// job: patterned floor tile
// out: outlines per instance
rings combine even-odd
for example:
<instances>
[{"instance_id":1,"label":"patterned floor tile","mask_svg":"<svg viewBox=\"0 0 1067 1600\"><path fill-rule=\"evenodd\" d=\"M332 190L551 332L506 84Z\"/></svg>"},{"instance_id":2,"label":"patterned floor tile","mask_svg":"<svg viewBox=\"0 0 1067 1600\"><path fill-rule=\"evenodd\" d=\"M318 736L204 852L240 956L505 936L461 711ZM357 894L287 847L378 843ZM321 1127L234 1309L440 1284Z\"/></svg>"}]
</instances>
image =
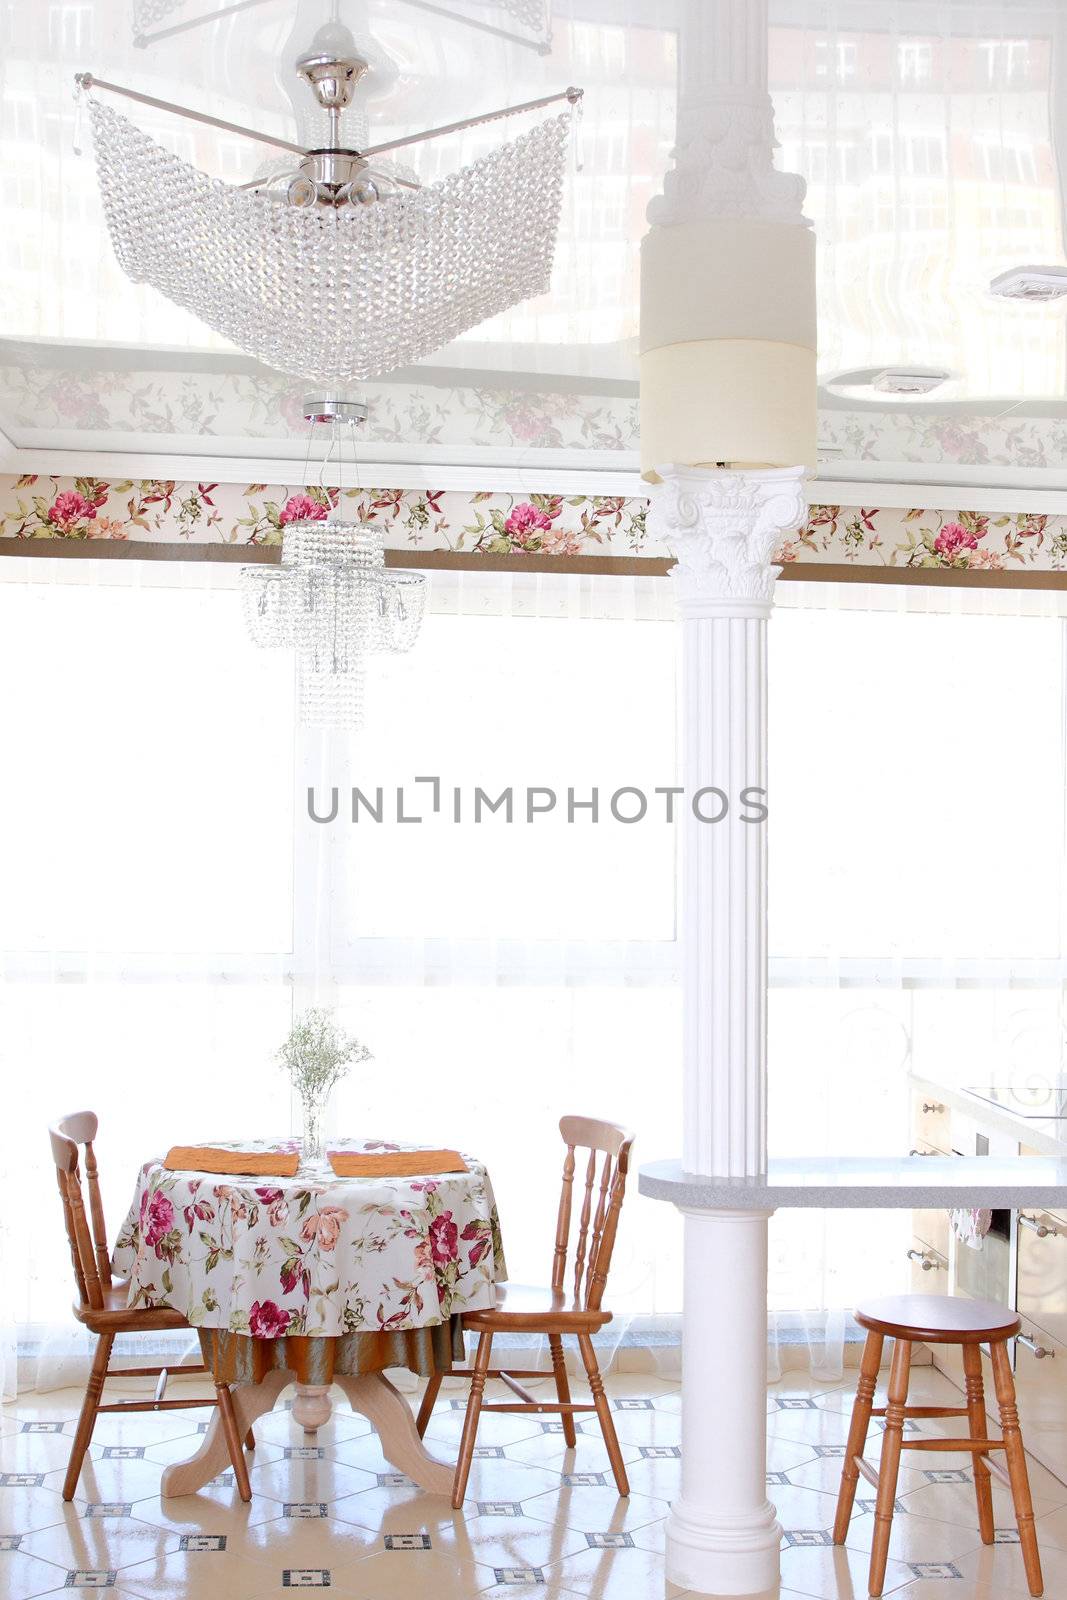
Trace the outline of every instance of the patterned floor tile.
<instances>
[{"instance_id":1,"label":"patterned floor tile","mask_svg":"<svg viewBox=\"0 0 1067 1600\"><path fill-rule=\"evenodd\" d=\"M368 1470L347 1465L332 1459L287 1459L283 1457L271 1463L254 1467L250 1474L253 1497L263 1495L280 1502L331 1502L376 1486L376 1476Z\"/></svg>"},{"instance_id":2,"label":"patterned floor tile","mask_svg":"<svg viewBox=\"0 0 1067 1600\"><path fill-rule=\"evenodd\" d=\"M568 1590L595 1600L633 1600L639 1596L659 1596L663 1594L664 1579L662 1554L635 1546L631 1548L602 1550L588 1548L564 1559L550 1568L549 1575Z\"/></svg>"},{"instance_id":3,"label":"patterned floor tile","mask_svg":"<svg viewBox=\"0 0 1067 1600\"><path fill-rule=\"evenodd\" d=\"M159 1494L162 1468L158 1463L140 1458L104 1457L102 1451L108 1447L99 1445L99 1453L84 1461L75 1492L75 1503L129 1503ZM46 1486L61 1492L66 1470L66 1466L47 1475Z\"/></svg>"},{"instance_id":4,"label":"patterned floor tile","mask_svg":"<svg viewBox=\"0 0 1067 1600\"><path fill-rule=\"evenodd\" d=\"M507 1459L550 1468L558 1473L589 1472L598 1473L610 1473L610 1459L600 1436L580 1435L574 1449L568 1447L561 1433L539 1434L535 1437L506 1446ZM627 1463L640 1459L640 1445L621 1443L623 1458Z\"/></svg>"},{"instance_id":5,"label":"patterned floor tile","mask_svg":"<svg viewBox=\"0 0 1067 1600\"><path fill-rule=\"evenodd\" d=\"M675 1498L679 1492L681 1463L679 1458L643 1458L639 1456L636 1460L627 1461L626 1467L631 1489L651 1497L669 1501ZM610 1473L605 1481L611 1482Z\"/></svg>"},{"instance_id":6,"label":"patterned floor tile","mask_svg":"<svg viewBox=\"0 0 1067 1600\"><path fill-rule=\"evenodd\" d=\"M431 1550L424 1552L401 1552L381 1550L376 1554L331 1573L331 1600L424 1600L467 1600L495 1581L491 1569L475 1569L471 1566L459 1567L453 1558ZM255 1600L264 1600L258 1593Z\"/></svg>"},{"instance_id":7,"label":"patterned floor tile","mask_svg":"<svg viewBox=\"0 0 1067 1600\"><path fill-rule=\"evenodd\" d=\"M52 1594L62 1589L66 1581L66 1569L16 1548L0 1551L0 1594L7 1600L34 1600L37 1596Z\"/></svg>"},{"instance_id":8,"label":"patterned floor tile","mask_svg":"<svg viewBox=\"0 0 1067 1600\"><path fill-rule=\"evenodd\" d=\"M443 1554L451 1552L463 1566L473 1562L492 1568L550 1567L567 1556L589 1547L585 1534L559 1523L546 1523L527 1518L505 1522L496 1518L478 1516L464 1523L460 1521L451 1529L442 1529L434 1541L434 1549Z\"/></svg>"},{"instance_id":9,"label":"patterned floor tile","mask_svg":"<svg viewBox=\"0 0 1067 1600\"><path fill-rule=\"evenodd\" d=\"M253 1560L268 1564L276 1571L286 1568L319 1567L342 1569L380 1547L380 1542L371 1531L354 1524L328 1517L324 1519L278 1518L249 1528L246 1538L246 1552Z\"/></svg>"},{"instance_id":10,"label":"patterned floor tile","mask_svg":"<svg viewBox=\"0 0 1067 1600\"><path fill-rule=\"evenodd\" d=\"M462 1519L462 1514L454 1511L448 1497L424 1494L413 1486L396 1488L377 1486L332 1502L331 1514L336 1520L353 1523L373 1534L383 1535L406 1531L434 1533L440 1528Z\"/></svg>"},{"instance_id":11,"label":"patterned floor tile","mask_svg":"<svg viewBox=\"0 0 1067 1600\"><path fill-rule=\"evenodd\" d=\"M780 1486L768 1485L768 1498L775 1507L779 1522L786 1531L809 1530L829 1530L833 1524L836 1507L836 1494L790 1484Z\"/></svg>"},{"instance_id":12,"label":"patterned floor tile","mask_svg":"<svg viewBox=\"0 0 1067 1600\"><path fill-rule=\"evenodd\" d=\"M240 1600L264 1585L264 1568L237 1547L229 1548L223 1552L184 1550L172 1551L158 1558L123 1569L119 1576L122 1589L140 1600L214 1600L215 1595L232 1600Z\"/></svg>"},{"instance_id":13,"label":"patterned floor tile","mask_svg":"<svg viewBox=\"0 0 1067 1600\"><path fill-rule=\"evenodd\" d=\"M660 1521L669 1511L668 1501L634 1491L626 1498L619 1498L613 1488L564 1488L544 1493L523 1502L522 1509L527 1517L548 1523L559 1522L582 1533L619 1533L629 1531Z\"/></svg>"},{"instance_id":14,"label":"patterned floor tile","mask_svg":"<svg viewBox=\"0 0 1067 1600\"><path fill-rule=\"evenodd\" d=\"M484 1444L505 1446L541 1435L541 1419L536 1415L483 1413L479 1420L478 1441ZM464 1425L464 1411L443 1410L439 1407L435 1412L427 1428L425 1437L429 1446L434 1440L453 1451L458 1445ZM449 1453L441 1449L440 1454Z\"/></svg>"},{"instance_id":15,"label":"patterned floor tile","mask_svg":"<svg viewBox=\"0 0 1067 1600\"><path fill-rule=\"evenodd\" d=\"M62 1519L56 1524L29 1534L22 1540L21 1551L52 1562L66 1571L80 1569L95 1570L122 1569L149 1559L157 1559L177 1546L179 1535L152 1526L130 1516L85 1516L86 1508L75 1503L63 1506Z\"/></svg>"},{"instance_id":16,"label":"patterned floor tile","mask_svg":"<svg viewBox=\"0 0 1067 1600\"><path fill-rule=\"evenodd\" d=\"M295 1447L312 1442L329 1450L345 1442L370 1435L373 1430L365 1417L351 1411L338 1391L334 1391L334 1410L328 1423L318 1430L314 1437L307 1435L302 1427L293 1422L290 1410L279 1407L256 1421L254 1430L257 1440L282 1447Z\"/></svg>"},{"instance_id":17,"label":"patterned floor tile","mask_svg":"<svg viewBox=\"0 0 1067 1600\"><path fill-rule=\"evenodd\" d=\"M955 1563L967 1583L987 1587L995 1592L999 1600L1015 1600L1029 1595L1021 1552L1018 1545L999 1544L991 1547L982 1546L966 1555L956 1558ZM1051 1547L1039 1547L1044 1578L1046 1600L1058 1600L1067 1594L1067 1552Z\"/></svg>"},{"instance_id":18,"label":"patterned floor tile","mask_svg":"<svg viewBox=\"0 0 1067 1600\"><path fill-rule=\"evenodd\" d=\"M234 1485L217 1485L204 1488L195 1495L163 1499L158 1494L134 1503L133 1517L177 1536L198 1534L231 1536L236 1547L241 1544L247 1528L281 1515L281 1503L266 1496L255 1496L248 1505L241 1501Z\"/></svg>"},{"instance_id":19,"label":"patterned floor tile","mask_svg":"<svg viewBox=\"0 0 1067 1600\"><path fill-rule=\"evenodd\" d=\"M473 1463L467 1492L468 1499L473 1503L483 1500L507 1500L524 1502L551 1490L560 1491L560 1472L505 1458L500 1460L477 1460Z\"/></svg>"},{"instance_id":20,"label":"patterned floor tile","mask_svg":"<svg viewBox=\"0 0 1067 1600\"><path fill-rule=\"evenodd\" d=\"M890 1538L890 1555L905 1563L928 1561L942 1563L954 1561L956 1557L976 1549L980 1541L977 1529L931 1520L917 1514L894 1515ZM875 1520L872 1514L853 1515L846 1540L847 1547L859 1551L870 1552L875 1530Z\"/></svg>"},{"instance_id":21,"label":"patterned floor tile","mask_svg":"<svg viewBox=\"0 0 1067 1600\"><path fill-rule=\"evenodd\" d=\"M944 1483L926 1481L911 1487L901 1484L899 1493L910 1514L967 1527L977 1530L977 1517L973 1479L968 1471L964 1481ZM1046 1482L1035 1473L1031 1485L1035 1515L1041 1518L1062 1508L1055 1494L1049 1495ZM1011 1495L998 1481L992 1484L995 1523L999 1526L1014 1527L1015 1520ZM1035 1486L1035 1480L1043 1484L1039 1491ZM1036 1463L1027 1463L1033 1468Z\"/></svg>"},{"instance_id":22,"label":"patterned floor tile","mask_svg":"<svg viewBox=\"0 0 1067 1600\"><path fill-rule=\"evenodd\" d=\"M60 1469L65 1472L71 1450L72 1436L64 1431L61 1423L45 1423L49 1429L58 1427L60 1432L34 1433L22 1430L0 1438L0 1474L17 1473L46 1474ZM90 1453L95 1457L102 1455L104 1446L94 1443Z\"/></svg>"},{"instance_id":23,"label":"patterned floor tile","mask_svg":"<svg viewBox=\"0 0 1067 1600\"><path fill-rule=\"evenodd\" d=\"M768 1414L767 1429L769 1437L814 1445L841 1446L847 1437L848 1429L847 1414L824 1410L817 1407L811 1410L776 1410ZM875 1431L872 1424L872 1436Z\"/></svg>"},{"instance_id":24,"label":"patterned floor tile","mask_svg":"<svg viewBox=\"0 0 1067 1600\"><path fill-rule=\"evenodd\" d=\"M816 1460L815 1444L774 1438L767 1438L767 1470L790 1472L796 1467Z\"/></svg>"},{"instance_id":25,"label":"patterned floor tile","mask_svg":"<svg viewBox=\"0 0 1067 1600\"><path fill-rule=\"evenodd\" d=\"M781 1551L782 1584L813 1600L857 1600L868 1593L869 1556L865 1553L844 1547L794 1545ZM890 1594L915 1576L907 1566L891 1557L887 1565L885 1592Z\"/></svg>"},{"instance_id":26,"label":"patterned floor tile","mask_svg":"<svg viewBox=\"0 0 1067 1600\"><path fill-rule=\"evenodd\" d=\"M14 1487L0 1487L0 1534L26 1534L58 1523L63 1519L64 1507L60 1494L52 1488Z\"/></svg>"},{"instance_id":27,"label":"patterned floor tile","mask_svg":"<svg viewBox=\"0 0 1067 1600\"><path fill-rule=\"evenodd\" d=\"M838 1456L812 1457L798 1466L787 1469L788 1480L794 1485L816 1489L836 1495L840 1485L842 1461ZM921 1471L902 1466L899 1472L898 1483L898 1494L902 1497L924 1485L926 1481ZM868 1449L865 1453L867 1459L876 1467L878 1462L877 1450Z\"/></svg>"}]
</instances>

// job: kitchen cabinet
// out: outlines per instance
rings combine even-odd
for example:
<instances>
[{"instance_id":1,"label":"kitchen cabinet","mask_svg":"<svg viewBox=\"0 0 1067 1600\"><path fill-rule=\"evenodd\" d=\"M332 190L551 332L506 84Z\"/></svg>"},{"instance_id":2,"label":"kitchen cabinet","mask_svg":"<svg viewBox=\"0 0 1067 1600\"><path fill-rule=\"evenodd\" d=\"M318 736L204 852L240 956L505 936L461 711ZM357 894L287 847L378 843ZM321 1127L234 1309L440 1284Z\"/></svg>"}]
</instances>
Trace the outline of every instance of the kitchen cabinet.
<instances>
[{"instance_id":1,"label":"kitchen cabinet","mask_svg":"<svg viewBox=\"0 0 1067 1600\"><path fill-rule=\"evenodd\" d=\"M911 1292L931 1294L951 1293L992 1299L1017 1309L1022 1320L1021 1337L1013 1344L1020 1419L1029 1453L1067 1484L1067 1215L1027 1208L993 1213L993 1229L978 1252L955 1237L947 1210L914 1210L913 1237L908 1253ZM987 1122L974 1098L947 1089L943 1095L921 1085L912 1092L911 1154L991 1157L1039 1154L1026 1146L1024 1128L1013 1138L1001 1114ZM930 1351L935 1366L963 1390L962 1359L957 1349L933 1346ZM987 1402L994 1420L996 1413L989 1362L985 1361Z\"/></svg>"}]
</instances>

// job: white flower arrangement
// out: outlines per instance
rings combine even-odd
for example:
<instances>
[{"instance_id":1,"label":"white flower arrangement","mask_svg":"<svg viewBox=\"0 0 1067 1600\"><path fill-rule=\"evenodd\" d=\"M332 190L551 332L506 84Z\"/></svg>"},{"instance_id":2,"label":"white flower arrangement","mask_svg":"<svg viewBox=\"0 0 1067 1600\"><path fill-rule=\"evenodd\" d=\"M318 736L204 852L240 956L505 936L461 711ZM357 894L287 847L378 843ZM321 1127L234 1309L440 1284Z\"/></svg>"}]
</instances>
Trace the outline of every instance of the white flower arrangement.
<instances>
[{"instance_id":1,"label":"white flower arrangement","mask_svg":"<svg viewBox=\"0 0 1067 1600\"><path fill-rule=\"evenodd\" d=\"M371 1058L371 1051L360 1042L344 1033L329 1009L315 1007L308 1010L296 1020L287 1039L276 1054L279 1064L288 1071L293 1087L301 1099L304 1111L306 1154L322 1154L321 1117L329 1094L351 1066Z\"/></svg>"}]
</instances>

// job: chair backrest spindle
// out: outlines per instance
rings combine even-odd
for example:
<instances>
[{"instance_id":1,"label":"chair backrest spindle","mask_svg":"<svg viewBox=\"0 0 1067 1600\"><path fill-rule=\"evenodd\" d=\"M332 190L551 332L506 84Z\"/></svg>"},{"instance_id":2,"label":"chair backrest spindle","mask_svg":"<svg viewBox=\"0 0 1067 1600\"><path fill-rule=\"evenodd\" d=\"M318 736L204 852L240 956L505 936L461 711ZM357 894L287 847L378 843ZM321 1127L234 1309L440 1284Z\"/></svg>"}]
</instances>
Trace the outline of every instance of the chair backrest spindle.
<instances>
[{"instance_id":1,"label":"chair backrest spindle","mask_svg":"<svg viewBox=\"0 0 1067 1600\"><path fill-rule=\"evenodd\" d=\"M110 1287L112 1282L110 1259L95 1152L92 1140L88 1140L85 1145L85 1166L89 1197L89 1206L98 1275L102 1286Z\"/></svg>"},{"instance_id":2,"label":"chair backrest spindle","mask_svg":"<svg viewBox=\"0 0 1067 1600\"><path fill-rule=\"evenodd\" d=\"M570 1229L573 1183L575 1167L575 1147L569 1144L564 1164L561 1195L553 1260L552 1285L554 1289L561 1290L564 1284Z\"/></svg>"},{"instance_id":3,"label":"chair backrest spindle","mask_svg":"<svg viewBox=\"0 0 1067 1600\"><path fill-rule=\"evenodd\" d=\"M99 1311L104 1305L104 1287L111 1287L111 1271L93 1141L97 1134L98 1120L94 1113L82 1112L65 1117L49 1130L50 1140L79 1298L82 1305ZM84 1146L92 1229L86 1213L79 1161L79 1145Z\"/></svg>"}]
</instances>

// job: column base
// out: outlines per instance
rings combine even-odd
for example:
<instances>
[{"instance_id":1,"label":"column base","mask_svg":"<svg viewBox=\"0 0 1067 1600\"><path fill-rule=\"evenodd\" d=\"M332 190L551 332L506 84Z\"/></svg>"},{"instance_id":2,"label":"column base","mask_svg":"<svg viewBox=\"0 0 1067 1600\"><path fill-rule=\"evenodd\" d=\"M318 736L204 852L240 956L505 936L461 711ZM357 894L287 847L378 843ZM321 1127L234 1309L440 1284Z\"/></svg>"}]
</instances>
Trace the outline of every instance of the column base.
<instances>
[{"instance_id":1,"label":"column base","mask_svg":"<svg viewBox=\"0 0 1067 1600\"><path fill-rule=\"evenodd\" d=\"M740 1524L736 1517L725 1523L714 1520L704 1509L679 1498L674 1501L667 1522L666 1569L669 1580L680 1587L706 1596L747 1597L752 1600L779 1594L779 1553L782 1530L770 1501Z\"/></svg>"}]
</instances>

